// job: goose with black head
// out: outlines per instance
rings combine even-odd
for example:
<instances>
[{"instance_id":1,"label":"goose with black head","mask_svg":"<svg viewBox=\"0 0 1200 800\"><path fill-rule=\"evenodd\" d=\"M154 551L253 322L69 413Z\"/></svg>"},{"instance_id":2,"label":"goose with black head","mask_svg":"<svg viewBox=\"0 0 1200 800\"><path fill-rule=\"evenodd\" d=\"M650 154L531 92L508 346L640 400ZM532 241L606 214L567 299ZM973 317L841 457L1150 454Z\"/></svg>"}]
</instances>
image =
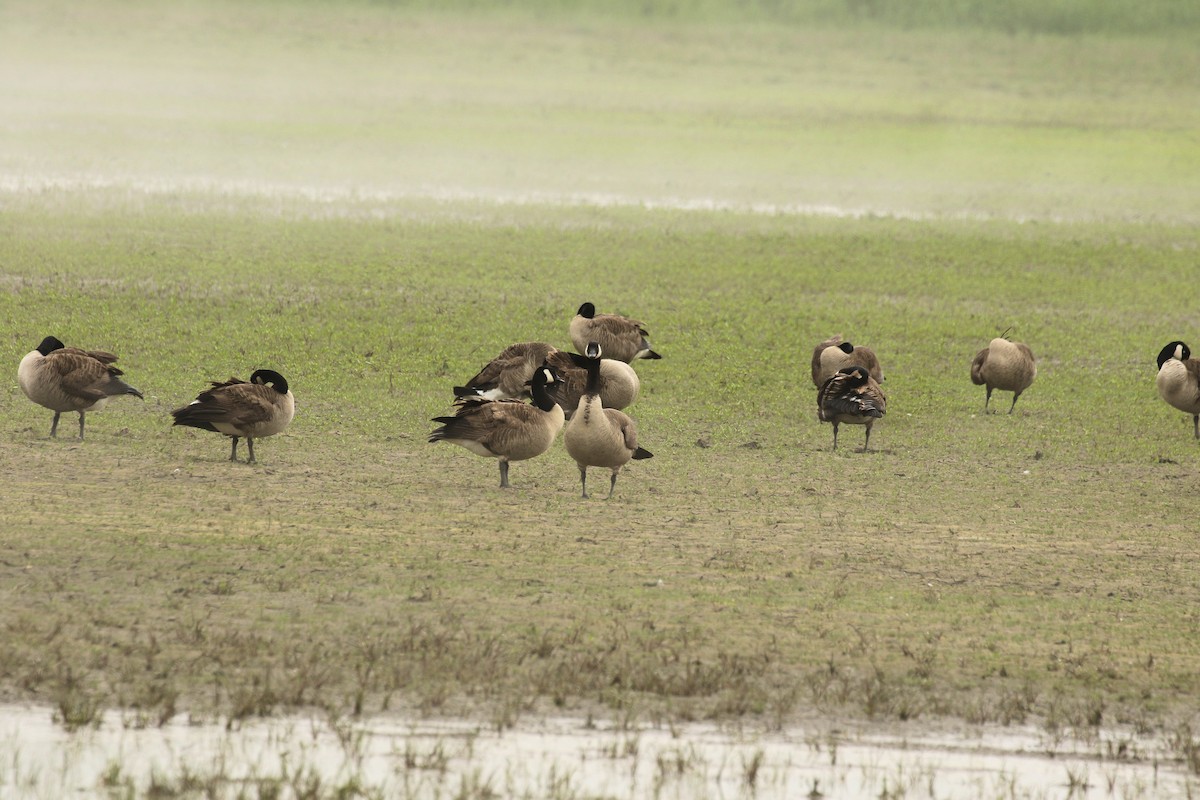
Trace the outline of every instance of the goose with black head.
<instances>
[{"instance_id":1,"label":"goose with black head","mask_svg":"<svg viewBox=\"0 0 1200 800\"><path fill-rule=\"evenodd\" d=\"M252 374L248 382L235 377L223 382L212 382L211 388L202 392L189 404L173 411L174 425L188 426L223 434L232 438L230 461L236 461L239 438L246 438L248 451L247 463L255 463L254 440L278 434L288 427L295 414L295 401L286 379L275 370L259 369Z\"/></svg>"},{"instance_id":2,"label":"goose with black head","mask_svg":"<svg viewBox=\"0 0 1200 800\"><path fill-rule=\"evenodd\" d=\"M26 396L32 401L55 412L50 433L50 438L55 438L61 413L74 411L79 413L79 440L84 438L85 412L101 410L110 397L128 395L144 398L142 392L122 380L123 371L111 365L117 360L117 355L104 351L87 351L77 348L68 348L55 336L46 336L38 346L23 357L18 368L18 384Z\"/></svg>"}]
</instances>

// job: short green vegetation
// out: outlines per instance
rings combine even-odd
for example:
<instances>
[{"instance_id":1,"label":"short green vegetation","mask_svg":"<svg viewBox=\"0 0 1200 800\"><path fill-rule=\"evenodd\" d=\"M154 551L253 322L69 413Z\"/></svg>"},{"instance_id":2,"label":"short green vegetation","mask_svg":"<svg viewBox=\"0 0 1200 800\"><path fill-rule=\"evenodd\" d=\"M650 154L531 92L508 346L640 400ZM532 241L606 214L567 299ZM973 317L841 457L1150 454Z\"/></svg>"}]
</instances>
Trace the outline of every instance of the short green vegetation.
<instances>
[{"instance_id":1,"label":"short green vegetation","mask_svg":"<svg viewBox=\"0 0 1200 800\"><path fill-rule=\"evenodd\" d=\"M1117 722L1189 732L1200 709L1200 593L1194 563L1199 450L1189 419L1156 398L1154 355L1172 338L1200 346L1192 293L1200 244L1198 51L1184 37L1127 35L1090 22L1079 37L960 28L722 26L716 23L534 22L368 5L185 4L157 23L148 4L111 2L103 19L55 20L52 5L5 4L0 50L0 188L0 360L11 372L0 398L0 696L52 703L68 726L86 727L104 707L242 717L320 706L340 713L394 709L486 715L500 724L544 709L674 719L753 717L776 725L814 714L897 719L937 717L1084 727ZM579 499L577 471L559 443L542 458L512 465L513 491L498 490L494 463L425 439L456 385L511 342L539 339L567 347L567 322L582 301L644 320L663 360L639 365L643 396L630 410L654 459L628 466L611 501ZM46 440L51 417L16 388L16 363L48 333L76 346L113 350L146 402L124 397L88 420L88 441ZM169 412L215 380L265 367L285 374L298 401L292 428L257 445L258 465L230 464L222 436L170 427ZM845 427L839 452L817 419L808 363L815 343L838 332L880 354L889 406L865 454L859 428ZM967 379L974 352L1008 328L1039 357L1039 377L1011 415L982 415L984 392ZM124 35L145 45L121 59ZM830 204L837 214L793 213Z\"/></svg>"}]
</instances>

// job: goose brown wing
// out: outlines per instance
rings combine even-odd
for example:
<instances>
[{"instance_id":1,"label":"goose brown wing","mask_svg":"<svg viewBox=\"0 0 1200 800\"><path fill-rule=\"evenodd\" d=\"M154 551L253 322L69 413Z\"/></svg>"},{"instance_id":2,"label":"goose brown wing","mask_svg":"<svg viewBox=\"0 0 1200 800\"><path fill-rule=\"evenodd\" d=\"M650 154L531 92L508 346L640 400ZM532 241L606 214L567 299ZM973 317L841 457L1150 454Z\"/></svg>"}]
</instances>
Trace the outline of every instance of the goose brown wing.
<instances>
[{"instance_id":1,"label":"goose brown wing","mask_svg":"<svg viewBox=\"0 0 1200 800\"><path fill-rule=\"evenodd\" d=\"M59 375L59 384L64 392L70 395L95 401L99 400L106 396L103 387L110 377L123 374L118 368L107 366L84 351L74 348L64 348L53 352L44 359L43 363Z\"/></svg>"},{"instance_id":2,"label":"goose brown wing","mask_svg":"<svg viewBox=\"0 0 1200 800\"><path fill-rule=\"evenodd\" d=\"M275 401L280 395L273 387L237 381L220 384L200 394L197 398L197 402L190 407L191 414L198 420L226 423L239 428L269 421L274 418L277 407Z\"/></svg>"},{"instance_id":3,"label":"goose brown wing","mask_svg":"<svg viewBox=\"0 0 1200 800\"><path fill-rule=\"evenodd\" d=\"M483 367L474 377L467 381L466 386L488 390L496 387L506 373L516 369L520 374L520 382L527 380L536 366L557 350L553 346L542 342L525 342L511 345L503 350L499 355Z\"/></svg>"},{"instance_id":4,"label":"goose brown wing","mask_svg":"<svg viewBox=\"0 0 1200 800\"><path fill-rule=\"evenodd\" d=\"M454 417L442 417L435 420L444 423L443 428L435 433L438 439L462 439L478 442L493 452L501 451L507 442L530 423L536 421L539 410L528 404L514 400L492 400L475 397L460 398L457 411Z\"/></svg>"}]
</instances>

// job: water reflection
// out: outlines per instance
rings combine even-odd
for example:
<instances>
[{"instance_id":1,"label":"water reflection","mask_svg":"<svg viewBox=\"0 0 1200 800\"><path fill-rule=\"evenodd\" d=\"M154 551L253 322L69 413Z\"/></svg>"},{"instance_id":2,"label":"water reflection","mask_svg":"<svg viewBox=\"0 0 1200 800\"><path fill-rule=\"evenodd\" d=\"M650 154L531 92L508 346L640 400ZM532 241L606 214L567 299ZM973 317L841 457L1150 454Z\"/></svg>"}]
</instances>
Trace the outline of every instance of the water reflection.
<instances>
[{"instance_id":1,"label":"water reflection","mask_svg":"<svg viewBox=\"0 0 1200 800\"><path fill-rule=\"evenodd\" d=\"M109 711L97 726L68 734L45 707L0 706L0 798L111 797L115 796L310 797L361 796L391 798L521 797L538 798L882 798L1166 798L1195 796L1200 786L1163 744L1114 730L1079 740L1024 728L932 730L927 726L906 725L887 732L818 725L803 730L739 732L704 724L625 728L571 718L529 719L501 733L483 723L379 716L366 719L286 718L253 721L234 727L176 719L162 727L141 727L136 715Z\"/></svg>"}]
</instances>

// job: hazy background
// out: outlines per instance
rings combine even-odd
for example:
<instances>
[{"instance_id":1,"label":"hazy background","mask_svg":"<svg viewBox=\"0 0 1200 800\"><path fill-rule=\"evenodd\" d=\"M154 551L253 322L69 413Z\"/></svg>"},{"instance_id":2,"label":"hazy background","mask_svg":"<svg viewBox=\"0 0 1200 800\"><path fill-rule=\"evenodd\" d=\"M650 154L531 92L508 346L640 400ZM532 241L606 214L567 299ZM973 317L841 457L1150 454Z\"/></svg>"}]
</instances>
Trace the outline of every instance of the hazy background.
<instances>
[{"instance_id":1,"label":"hazy background","mask_svg":"<svg viewBox=\"0 0 1200 800\"><path fill-rule=\"evenodd\" d=\"M1195 221L1200 218L1200 9L1170 0L1127 2L922 3L816 0L805 2L513 2L496 11L490 3L250 2L14 2L0 3L0 198L59 187L135 196L146 191L208 197L228 195L378 207L402 198L493 198L515 202L636 203L812 212L985 217Z\"/></svg>"}]
</instances>

